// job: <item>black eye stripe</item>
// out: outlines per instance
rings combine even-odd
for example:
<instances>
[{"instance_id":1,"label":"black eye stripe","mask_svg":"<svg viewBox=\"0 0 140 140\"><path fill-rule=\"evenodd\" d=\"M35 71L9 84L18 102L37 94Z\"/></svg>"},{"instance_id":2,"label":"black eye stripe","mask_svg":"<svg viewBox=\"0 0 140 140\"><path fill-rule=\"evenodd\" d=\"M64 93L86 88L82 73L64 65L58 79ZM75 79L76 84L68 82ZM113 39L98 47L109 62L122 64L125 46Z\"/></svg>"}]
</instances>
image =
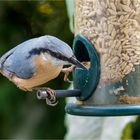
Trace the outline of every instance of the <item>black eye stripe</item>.
<instances>
[{"instance_id":1,"label":"black eye stripe","mask_svg":"<svg viewBox=\"0 0 140 140\"><path fill-rule=\"evenodd\" d=\"M45 52L50 54L52 56L59 59L64 61L68 61L69 63L69 58L68 58L65 56L59 53L54 52L50 50L43 48L34 48L34 49L30 51L28 56L27 59L28 59L33 55L40 55L40 54Z\"/></svg>"},{"instance_id":2,"label":"black eye stripe","mask_svg":"<svg viewBox=\"0 0 140 140\"><path fill-rule=\"evenodd\" d=\"M40 49L35 48L29 52L29 56L27 57L31 57L33 55L38 55L43 52L47 52L49 50L42 48L38 48Z\"/></svg>"}]
</instances>

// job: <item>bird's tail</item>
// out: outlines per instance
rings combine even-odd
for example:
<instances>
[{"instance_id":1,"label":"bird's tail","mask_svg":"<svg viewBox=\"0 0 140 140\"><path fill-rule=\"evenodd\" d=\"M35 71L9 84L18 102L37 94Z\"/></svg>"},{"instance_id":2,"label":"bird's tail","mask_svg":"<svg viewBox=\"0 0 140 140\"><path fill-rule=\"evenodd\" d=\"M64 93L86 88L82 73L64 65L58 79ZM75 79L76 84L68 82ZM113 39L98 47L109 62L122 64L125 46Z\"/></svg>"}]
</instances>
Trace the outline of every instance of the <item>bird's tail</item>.
<instances>
[{"instance_id":1,"label":"bird's tail","mask_svg":"<svg viewBox=\"0 0 140 140\"><path fill-rule=\"evenodd\" d=\"M2 64L1 63L1 59L2 57L0 55L0 73L1 75Z\"/></svg>"},{"instance_id":2,"label":"bird's tail","mask_svg":"<svg viewBox=\"0 0 140 140\"><path fill-rule=\"evenodd\" d=\"M2 70L1 59L1 55L0 57L0 77L2 74Z\"/></svg>"},{"instance_id":3,"label":"bird's tail","mask_svg":"<svg viewBox=\"0 0 140 140\"><path fill-rule=\"evenodd\" d=\"M0 77L2 74L2 68L1 59L1 55L0 57Z\"/></svg>"},{"instance_id":4,"label":"bird's tail","mask_svg":"<svg viewBox=\"0 0 140 140\"><path fill-rule=\"evenodd\" d=\"M80 61L79 61L74 57L71 57L70 60L71 63L80 68L88 70L87 69Z\"/></svg>"}]
</instances>

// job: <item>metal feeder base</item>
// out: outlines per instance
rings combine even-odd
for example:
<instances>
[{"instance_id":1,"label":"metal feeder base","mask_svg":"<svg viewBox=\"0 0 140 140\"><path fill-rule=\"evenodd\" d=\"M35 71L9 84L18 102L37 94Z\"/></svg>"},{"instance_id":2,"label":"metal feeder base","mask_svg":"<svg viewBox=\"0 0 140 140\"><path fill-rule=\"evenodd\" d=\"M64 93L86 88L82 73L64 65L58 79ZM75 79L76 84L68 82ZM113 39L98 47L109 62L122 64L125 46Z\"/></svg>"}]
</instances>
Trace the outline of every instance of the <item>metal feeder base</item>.
<instances>
[{"instance_id":1,"label":"metal feeder base","mask_svg":"<svg viewBox=\"0 0 140 140\"><path fill-rule=\"evenodd\" d=\"M68 104L65 109L67 113L68 113L72 115L87 116L124 116L139 115L140 113L140 105L119 105L103 106L94 106L82 105L72 104Z\"/></svg>"}]
</instances>

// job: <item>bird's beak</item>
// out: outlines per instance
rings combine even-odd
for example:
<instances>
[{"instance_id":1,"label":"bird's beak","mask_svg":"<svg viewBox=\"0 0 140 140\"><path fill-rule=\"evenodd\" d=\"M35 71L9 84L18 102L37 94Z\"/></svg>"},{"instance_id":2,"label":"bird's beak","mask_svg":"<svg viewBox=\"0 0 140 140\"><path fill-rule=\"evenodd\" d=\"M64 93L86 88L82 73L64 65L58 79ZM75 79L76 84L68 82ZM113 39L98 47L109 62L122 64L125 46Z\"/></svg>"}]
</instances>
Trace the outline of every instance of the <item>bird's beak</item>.
<instances>
[{"instance_id":1,"label":"bird's beak","mask_svg":"<svg viewBox=\"0 0 140 140\"><path fill-rule=\"evenodd\" d=\"M87 68L79 61L74 57L71 57L70 60L71 63L80 68L87 70Z\"/></svg>"}]
</instances>

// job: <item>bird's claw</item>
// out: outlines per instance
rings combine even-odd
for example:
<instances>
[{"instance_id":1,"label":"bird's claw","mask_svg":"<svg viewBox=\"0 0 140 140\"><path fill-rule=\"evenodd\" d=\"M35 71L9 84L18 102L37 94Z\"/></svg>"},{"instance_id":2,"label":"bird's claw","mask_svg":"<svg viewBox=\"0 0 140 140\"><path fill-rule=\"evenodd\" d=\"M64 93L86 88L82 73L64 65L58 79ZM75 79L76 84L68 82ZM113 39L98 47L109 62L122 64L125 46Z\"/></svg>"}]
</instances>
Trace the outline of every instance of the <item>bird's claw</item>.
<instances>
[{"instance_id":1,"label":"bird's claw","mask_svg":"<svg viewBox=\"0 0 140 140\"><path fill-rule=\"evenodd\" d=\"M48 97L46 99L46 103L51 106L53 106L57 105L58 101L57 100L55 91L49 88L48 89L47 87L46 92L48 95Z\"/></svg>"},{"instance_id":2,"label":"bird's claw","mask_svg":"<svg viewBox=\"0 0 140 140\"><path fill-rule=\"evenodd\" d=\"M75 66L73 65L67 68L63 68L61 72L65 73L64 74L64 81L66 81L70 83L72 83L72 81L70 81L68 77L71 71L72 72L73 72L75 68Z\"/></svg>"},{"instance_id":3,"label":"bird's claw","mask_svg":"<svg viewBox=\"0 0 140 140\"><path fill-rule=\"evenodd\" d=\"M64 68L60 71L64 73L64 81L66 81L70 83L72 83L72 81L70 81L68 77L71 71L72 72L75 70L76 66L74 65L71 66L66 68ZM85 62L81 62L86 68L90 68L90 62L88 61L83 61Z\"/></svg>"},{"instance_id":4,"label":"bird's claw","mask_svg":"<svg viewBox=\"0 0 140 140\"><path fill-rule=\"evenodd\" d=\"M47 104L50 106L54 106L57 105L58 101L57 102L56 94L54 90L49 88L36 88L37 92L37 98L40 99L45 99Z\"/></svg>"}]
</instances>

